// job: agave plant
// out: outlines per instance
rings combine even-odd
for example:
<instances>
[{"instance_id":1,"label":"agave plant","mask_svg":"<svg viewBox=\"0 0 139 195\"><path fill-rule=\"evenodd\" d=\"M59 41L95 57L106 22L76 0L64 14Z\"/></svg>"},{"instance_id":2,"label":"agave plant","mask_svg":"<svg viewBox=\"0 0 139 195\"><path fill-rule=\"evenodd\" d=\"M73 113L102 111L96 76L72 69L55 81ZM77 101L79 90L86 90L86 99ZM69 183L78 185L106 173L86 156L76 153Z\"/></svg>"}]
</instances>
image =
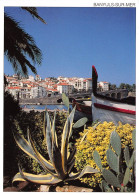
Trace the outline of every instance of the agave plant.
<instances>
[{"instance_id":1,"label":"agave plant","mask_svg":"<svg viewBox=\"0 0 139 195\"><path fill-rule=\"evenodd\" d=\"M48 154L49 156L49 160L47 160L38 152L34 143L31 137L29 130L27 132L28 136L28 140L27 140L22 136L19 134L14 134L14 137L17 144L20 148L32 158L36 160L42 167L44 169L44 173L41 175L37 175L29 173L23 172L19 166L19 173L16 174L13 179L13 182L18 181L25 181L33 182L39 184L56 184L62 181L68 181L77 179L88 173L94 173L98 172L98 170L91 168L93 167L87 166L80 172L75 173L71 172L74 165L74 160L75 162L74 156L76 151L75 147L73 150L69 150L70 145L69 141L72 131L75 108L73 108L73 109L67 118L66 122L64 126L63 132L61 140L61 148L59 149L56 131L55 127L56 113L57 112L55 112L53 121L52 122L47 111L46 109L45 113L44 128L43 130L46 142ZM85 119L79 121L83 126ZM78 120L78 122L75 126L75 127L80 126L79 122Z\"/></svg>"},{"instance_id":2,"label":"agave plant","mask_svg":"<svg viewBox=\"0 0 139 195\"><path fill-rule=\"evenodd\" d=\"M129 191L134 191L135 189L135 158L136 150L135 135L136 133L135 128L134 131L132 133L132 140L134 149L131 156L130 155L129 149L127 145L125 148L124 153L124 157L126 165L126 168L123 168L123 165L121 159L121 141L119 136L116 131L114 131L111 133L110 142L110 146L106 153L108 165L109 165L110 169L106 169L102 167L102 165L99 153L96 151L94 151L93 157L103 176L104 180L103 179L100 186L103 192L104 191L109 191L107 192L118 191L124 192Z\"/></svg>"}]
</instances>

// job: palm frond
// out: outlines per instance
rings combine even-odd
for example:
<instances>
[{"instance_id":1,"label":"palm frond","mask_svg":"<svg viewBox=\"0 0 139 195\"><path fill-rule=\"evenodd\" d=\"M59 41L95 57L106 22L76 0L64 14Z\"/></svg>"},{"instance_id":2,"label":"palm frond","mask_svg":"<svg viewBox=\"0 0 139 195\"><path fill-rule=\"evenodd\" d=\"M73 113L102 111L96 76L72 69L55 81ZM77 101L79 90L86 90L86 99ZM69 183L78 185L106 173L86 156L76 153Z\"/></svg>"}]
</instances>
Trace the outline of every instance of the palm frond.
<instances>
[{"instance_id":1,"label":"palm frond","mask_svg":"<svg viewBox=\"0 0 139 195\"><path fill-rule=\"evenodd\" d=\"M45 24L47 24L44 19L39 16L37 10L37 8L35 7L21 7L22 9L27 11L33 16L31 17L35 17L41 21Z\"/></svg>"},{"instance_id":2,"label":"palm frond","mask_svg":"<svg viewBox=\"0 0 139 195\"><path fill-rule=\"evenodd\" d=\"M41 51L37 46L33 38L29 34L25 32L23 28L21 28L20 24L11 17L6 14L4 14L4 53L7 58L11 63L15 71L15 72L19 72L25 75L29 74L28 73L28 68L30 68L33 73L36 74L37 74L36 67L35 69L35 64L41 65L42 57ZM33 66L32 64L33 61Z\"/></svg>"}]
</instances>

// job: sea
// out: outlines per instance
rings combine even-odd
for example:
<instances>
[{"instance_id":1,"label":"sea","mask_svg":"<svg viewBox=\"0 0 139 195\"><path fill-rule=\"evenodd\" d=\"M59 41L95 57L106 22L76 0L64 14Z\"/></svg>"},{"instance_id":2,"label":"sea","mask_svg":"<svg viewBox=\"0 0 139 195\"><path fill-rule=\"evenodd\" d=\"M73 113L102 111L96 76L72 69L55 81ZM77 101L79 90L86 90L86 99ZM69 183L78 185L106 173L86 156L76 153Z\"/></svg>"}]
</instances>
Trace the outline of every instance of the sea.
<instances>
[{"instance_id":1,"label":"sea","mask_svg":"<svg viewBox=\"0 0 139 195\"><path fill-rule=\"evenodd\" d=\"M48 110L68 110L68 108L64 105L63 104L57 105L53 104L55 105L20 105L20 107L24 109L39 110L45 110L46 107ZM72 108L72 105L70 105L70 108Z\"/></svg>"}]
</instances>

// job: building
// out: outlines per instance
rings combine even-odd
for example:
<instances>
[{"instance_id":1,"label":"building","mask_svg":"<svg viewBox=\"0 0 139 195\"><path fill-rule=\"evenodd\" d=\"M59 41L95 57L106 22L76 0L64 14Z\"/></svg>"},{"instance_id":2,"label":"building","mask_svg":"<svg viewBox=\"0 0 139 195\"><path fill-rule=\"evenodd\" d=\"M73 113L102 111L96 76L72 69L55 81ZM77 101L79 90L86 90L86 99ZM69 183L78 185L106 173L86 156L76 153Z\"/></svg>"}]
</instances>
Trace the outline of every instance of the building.
<instances>
[{"instance_id":1,"label":"building","mask_svg":"<svg viewBox=\"0 0 139 195\"><path fill-rule=\"evenodd\" d=\"M46 97L47 93L45 88L40 86L34 86L36 87L32 87L31 90L31 97L34 98Z\"/></svg>"},{"instance_id":2,"label":"building","mask_svg":"<svg viewBox=\"0 0 139 195\"><path fill-rule=\"evenodd\" d=\"M108 91L109 89L109 83L107 82L101 82L103 81L99 82L99 85L100 91Z\"/></svg>"},{"instance_id":3,"label":"building","mask_svg":"<svg viewBox=\"0 0 139 195\"><path fill-rule=\"evenodd\" d=\"M34 82L35 81L34 76L30 75L28 79L29 81Z\"/></svg>"},{"instance_id":4,"label":"building","mask_svg":"<svg viewBox=\"0 0 139 195\"><path fill-rule=\"evenodd\" d=\"M72 93L73 89L74 89L73 85L71 85L67 83L61 83L57 84L57 89L61 95L63 93L68 94Z\"/></svg>"},{"instance_id":5,"label":"building","mask_svg":"<svg viewBox=\"0 0 139 195\"><path fill-rule=\"evenodd\" d=\"M9 86L11 87L7 87L6 90L7 91L13 96L14 96L15 99L19 99L20 95L20 93L21 87L17 86Z\"/></svg>"}]
</instances>

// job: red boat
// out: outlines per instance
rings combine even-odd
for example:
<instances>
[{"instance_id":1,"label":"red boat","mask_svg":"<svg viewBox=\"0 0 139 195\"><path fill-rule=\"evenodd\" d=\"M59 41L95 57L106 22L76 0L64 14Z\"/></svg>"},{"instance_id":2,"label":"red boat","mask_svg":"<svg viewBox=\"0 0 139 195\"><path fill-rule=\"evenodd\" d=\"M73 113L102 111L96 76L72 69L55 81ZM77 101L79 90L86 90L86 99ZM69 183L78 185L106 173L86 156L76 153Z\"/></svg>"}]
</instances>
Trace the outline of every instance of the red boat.
<instances>
[{"instance_id":1,"label":"red boat","mask_svg":"<svg viewBox=\"0 0 139 195\"><path fill-rule=\"evenodd\" d=\"M72 107L76 106L76 110L74 118L74 120L78 120L83 117L87 117L89 121L92 120L92 112L91 101L76 100L74 99L72 103ZM85 104L90 104L90 106L88 105Z\"/></svg>"}]
</instances>

